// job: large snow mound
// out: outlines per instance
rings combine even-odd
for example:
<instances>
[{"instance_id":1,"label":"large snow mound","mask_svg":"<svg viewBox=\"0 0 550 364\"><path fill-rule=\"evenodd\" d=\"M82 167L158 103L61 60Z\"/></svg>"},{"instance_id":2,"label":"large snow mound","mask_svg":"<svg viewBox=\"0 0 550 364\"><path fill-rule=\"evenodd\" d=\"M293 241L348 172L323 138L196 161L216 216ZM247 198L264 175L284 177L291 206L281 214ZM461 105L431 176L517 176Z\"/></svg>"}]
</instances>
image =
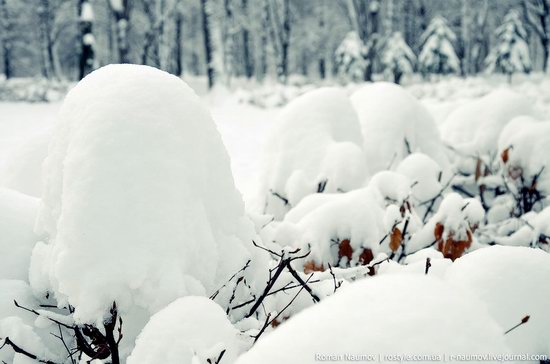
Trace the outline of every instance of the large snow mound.
<instances>
[{"instance_id":1,"label":"large snow mound","mask_svg":"<svg viewBox=\"0 0 550 364\"><path fill-rule=\"evenodd\" d=\"M27 281L29 274L29 266L31 253L34 246L38 239L33 230L34 223L38 206L38 200L34 198L12 190L0 188L0 255L1 259L0 270L0 279L15 279Z\"/></svg>"},{"instance_id":2,"label":"large snow mound","mask_svg":"<svg viewBox=\"0 0 550 364\"><path fill-rule=\"evenodd\" d=\"M334 295L291 318L270 334L259 340L251 350L239 358L237 364L260 363L315 363L331 355L374 355L377 362L379 355L431 355L472 354L502 354L507 352L501 327L493 321L478 300L465 293L449 287L439 279L428 276L396 274L365 279L342 288ZM429 362L429 358L418 361Z\"/></svg>"},{"instance_id":3,"label":"large snow mound","mask_svg":"<svg viewBox=\"0 0 550 364\"><path fill-rule=\"evenodd\" d=\"M432 158L441 166L447 166L447 161L437 127L432 117L425 107L413 96L400 86L391 83L379 82L364 86L352 94L351 100L358 114L364 139L368 170L371 175L379 171L393 168L410 153L421 152Z\"/></svg>"},{"instance_id":4,"label":"large snow mound","mask_svg":"<svg viewBox=\"0 0 550 364\"><path fill-rule=\"evenodd\" d=\"M223 350L222 363L233 363L240 352L240 346L238 338L239 332L231 324L222 308L212 301L204 297L189 296L177 300L152 316L150 320L136 340L136 346L127 361L128 364L190 364L198 362L205 363L209 360L216 362Z\"/></svg>"},{"instance_id":5,"label":"large snow mound","mask_svg":"<svg viewBox=\"0 0 550 364\"><path fill-rule=\"evenodd\" d=\"M288 210L307 195L319 192L338 192L349 191L362 185L366 176L365 161L362 146L363 142L357 116L345 92L337 88L321 88L298 97L286 106L281 113L278 123L271 133L263 151L263 159L259 185L259 207L266 213L272 214L280 220Z\"/></svg>"},{"instance_id":6,"label":"large snow mound","mask_svg":"<svg viewBox=\"0 0 550 364\"><path fill-rule=\"evenodd\" d=\"M104 311L115 302L122 312L135 305L146 308L153 313L180 296L209 294L243 265L249 254L245 244L249 244L254 235L252 223L245 217L242 199L233 182L228 157L212 118L191 88L178 78L150 67L131 65L111 65L93 72L79 83L67 96L62 107L57 127L44 168L45 187L36 230L46 234L51 252L42 245L35 271L48 271L51 286L60 305L68 303L75 307L75 318L83 323L102 319Z\"/></svg>"},{"instance_id":7,"label":"large snow mound","mask_svg":"<svg viewBox=\"0 0 550 364\"><path fill-rule=\"evenodd\" d=\"M477 250L460 258L448 269L446 278L453 285L459 288L470 291L485 303L490 314L501 326L503 331L510 329L521 321L524 316L530 315L529 321L506 335L506 341L514 353L544 354L550 354L549 340L550 336L550 316L547 311L550 306L550 291L548 287L550 280L550 255L542 250L523 247L513 247L495 246Z\"/></svg>"},{"instance_id":8,"label":"large snow mound","mask_svg":"<svg viewBox=\"0 0 550 364\"><path fill-rule=\"evenodd\" d=\"M476 156L492 152L497 148L497 144L500 133L507 123L517 116L535 114L533 103L528 97L506 88L502 88L493 91L482 97L457 108L449 115L441 126L443 140L455 149L467 154Z\"/></svg>"}]
</instances>

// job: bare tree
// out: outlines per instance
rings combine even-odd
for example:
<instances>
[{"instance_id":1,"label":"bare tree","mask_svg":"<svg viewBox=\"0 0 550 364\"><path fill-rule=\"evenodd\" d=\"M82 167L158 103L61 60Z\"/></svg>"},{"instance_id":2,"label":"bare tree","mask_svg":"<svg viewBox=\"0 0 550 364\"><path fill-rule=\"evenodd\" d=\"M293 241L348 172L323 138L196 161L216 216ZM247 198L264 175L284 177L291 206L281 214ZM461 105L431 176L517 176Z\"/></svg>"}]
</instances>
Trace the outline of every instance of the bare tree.
<instances>
[{"instance_id":1,"label":"bare tree","mask_svg":"<svg viewBox=\"0 0 550 364\"><path fill-rule=\"evenodd\" d=\"M266 0L268 3L268 13L269 32L275 51L278 56L277 65L277 75L280 81L285 82L287 81L289 72L289 56L290 38L292 26L291 17L290 0L284 0L280 1L276 0Z\"/></svg>"},{"instance_id":2,"label":"bare tree","mask_svg":"<svg viewBox=\"0 0 550 364\"><path fill-rule=\"evenodd\" d=\"M4 74L7 79L11 78L13 73L12 68L12 45L13 45L11 37L12 37L12 23L10 20L10 15L7 6L6 0L0 0L0 22L1 28L0 38L2 53L2 62Z\"/></svg>"},{"instance_id":3,"label":"bare tree","mask_svg":"<svg viewBox=\"0 0 550 364\"><path fill-rule=\"evenodd\" d=\"M213 87L215 82L215 68L213 62L213 51L211 35L210 26L210 17L209 0L201 0L201 14L202 22L203 38L205 54L206 65L207 69L208 85L209 89Z\"/></svg>"},{"instance_id":4,"label":"bare tree","mask_svg":"<svg viewBox=\"0 0 550 364\"><path fill-rule=\"evenodd\" d=\"M80 50L79 73L79 78L82 79L94 69L94 46L95 40L92 32L93 26L94 15L92 6L90 2L86 0L79 0L78 7L80 31Z\"/></svg>"},{"instance_id":5,"label":"bare tree","mask_svg":"<svg viewBox=\"0 0 550 364\"><path fill-rule=\"evenodd\" d=\"M549 31L550 13L550 5L548 0L524 0L523 2L524 12L527 23L535 32L541 43L543 54L543 60L542 67L543 73L547 71L549 53L550 37Z\"/></svg>"},{"instance_id":6,"label":"bare tree","mask_svg":"<svg viewBox=\"0 0 550 364\"><path fill-rule=\"evenodd\" d=\"M108 0L109 2L111 11L115 19L116 25L116 36L118 51L118 58L120 63L130 63L129 54L129 49L128 32L130 24L130 15L129 0Z\"/></svg>"}]
</instances>

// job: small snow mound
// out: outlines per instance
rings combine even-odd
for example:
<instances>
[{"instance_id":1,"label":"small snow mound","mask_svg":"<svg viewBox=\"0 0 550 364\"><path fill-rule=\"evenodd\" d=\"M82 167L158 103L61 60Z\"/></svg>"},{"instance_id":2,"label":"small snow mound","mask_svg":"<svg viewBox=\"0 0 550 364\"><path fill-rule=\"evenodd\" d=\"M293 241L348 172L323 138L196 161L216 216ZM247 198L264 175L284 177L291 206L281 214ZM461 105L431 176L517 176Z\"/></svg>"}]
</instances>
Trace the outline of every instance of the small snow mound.
<instances>
[{"instance_id":1,"label":"small snow mound","mask_svg":"<svg viewBox=\"0 0 550 364\"><path fill-rule=\"evenodd\" d=\"M524 316L530 315L529 321L506 335L506 341L514 353L549 354L548 339L550 335L550 316L547 311L550 306L550 291L548 287L550 280L550 255L542 250L522 247L512 247L495 246L474 251L460 258L449 268L446 278L450 283L459 288L470 291L486 304L490 314L501 326L502 333L520 322Z\"/></svg>"},{"instance_id":2,"label":"small snow mound","mask_svg":"<svg viewBox=\"0 0 550 364\"><path fill-rule=\"evenodd\" d=\"M519 183L523 181L531 187L539 191L546 196L550 194L550 153L548 153L548 147L550 144L550 121L538 122L532 119L520 118L517 120L513 120L502 132L499 139L499 150L502 161L506 168L506 173L507 177Z\"/></svg>"},{"instance_id":3,"label":"small snow mound","mask_svg":"<svg viewBox=\"0 0 550 364\"><path fill-rule=\"evenodd\" d=\"M436 124L427 109L413 96L400 86L391 83L379 82L364 86L352 94L351 100L358 114L364 139L368 170L371 174L394 167L409 154L416 152L421 152L431 157L441 166L447 166L447 161Z\"/></svg>"},{"instance_id":4,"label":"small snow mound","mask_svg":"<svg viewBox=\"0 0 550 364\"><path fill-rule=\"evenodd\" d=\"M0 279L13 279L28 280L30 257L33 248L38 239L33 230L34 221L36 217L38 205L38 200L34 198L12 190L0 188L0 257L2 257L0 267Z\"/></svg>"},{"instance_id":5,"label":"small snow mound","mask_svg":"<svg viewBox=\"0 0 550 364\"><path fill-rule=\"evenodd\" d=\"M237 360L237 364L315 363L331 355L374 355L374 361L378 361L378 355L389 355L398 353L404 355L437 355L441 356L453 354L501 354L508 353L501 328L491 318L478 300L468 294L449 288L441 279L417 275L403 275L397 274L364 279L342 288L334 295L291 318L270 334L260 339L252 349Z\"/></svg>"},{"instance_id":6,"label":"small snow mound","mask_svg":"<svg viewBox=\"0 0 550 364\"><path fill-rule=\"evenodd\" d=\"M310 194L325 192L342 192L351 190L362 185L366 175L361 133L357 116L345 92L337 88L322 88L307 93L290 102L281 113L278 124L270 136L263 152L263 169L260 173L259 194L259 207L266 213L271 214L280 220L291 207L296 206L301 199Z\"/></svg>"},{"instance_id":7,"label":"small snow mound","mask_svg":"<svg viewBox=\"0 0 550 364\"><path fill-rule=\"evenodd\" d=\"M190 364L198 362L205 363L209 360L214 363L224 350L222 363L233 363L240 351L240 346L238 338L238 331L231 325L222 308L212 301L204 297L188 296L175 301L152 316L137 339L135 348L127 360L127 364Z\"/></svg>"},{"instance_id":8,"label":"small snow mound","mask_svg":"<svg viewBox=\"0 0 550 364\"><path fill-rule=\"evenodd\" d=\"M421 153L413 153L405 158L397 167L396 171L408 177L413 182L412 193L416 203L420 203L431 200L439 194L443 188L442 184L445 180L442 168L430 157Z\"/></svg>"},{"instance_id":9,"label":"small snow mound","mask_svg":"<svg viewBox=\"0 0 550 364\"><path fill-rule=\"evenodd\" d=\"M51 252L41 244L35 261L43 266L31 268L36 272L46 271L59 304L70 304L75 307L75 319L80 322L101 322L104 313L115 301L122 315L133 306L143 307L153 313L178 297L191 294L202 295L214 291L245 263L249 255L246 245L254 238L253 224L245 217L242 199L234 185L227 154L212 118L192 89L177 77L150 67L133 65L109 65L89 74L66 96L44 168L45 186L36 231L46 234Z\"/></svg>"},{"instance_id":10,"label":"small snow mound","mask_svg":"<svg viewBox=\"0 0 550 364\"><path fill-rule=\"evenodd\" d=\"M531 115L535 113L533 103L528 97L506 88L501 88L455 109L446 119L441 127L443 140L454 148L469 155L477 156L492 152L496 149L499 136L502 130L514 117L524 115Z\"/></svg>"}]
</instances>

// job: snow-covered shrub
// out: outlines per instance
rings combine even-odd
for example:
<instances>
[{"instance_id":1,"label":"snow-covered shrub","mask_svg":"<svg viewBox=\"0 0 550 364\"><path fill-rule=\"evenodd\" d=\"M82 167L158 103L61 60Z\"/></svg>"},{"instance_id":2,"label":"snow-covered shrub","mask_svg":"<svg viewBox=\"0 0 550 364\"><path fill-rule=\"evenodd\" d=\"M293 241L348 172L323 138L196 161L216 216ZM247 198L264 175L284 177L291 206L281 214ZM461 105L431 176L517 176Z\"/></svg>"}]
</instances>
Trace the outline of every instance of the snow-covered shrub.
<instances>
[{"instance_id":1,"label":"snow-covered shrub","mask_svg":"<svg viewBox=\"0 0 550 364\"><path fill-rule=\"evenodd\" d=\"M47 320L37 320L37 316L31 312L16 307L14 301L20 305L28 308L39 309L37 300L33 296L32 291L27 283L20 280L14 280L0 279L0 346L4 345L0 350L0 362L9 363L15 363L19 360L24 363L22 355L15 353L13 349L9 344L5 344L7 339L16 344L20 348L34 353L40 357L56 362L60 362L65 355L63 348L61 352L52 351L52 347L56 347L58 340L49 333L52 331L58 333L58 329L56 325L54 330L51 326L52 322ZM34 360L30 363L37 363Z\"/></svg>"},{"instance_id":2,"label":"snow-covered shrub","mask_svg":"<svg viewBox=\"0 0 550 364\"><path fill-rule=\"evenodd\" d=\"M414 73L414 65L416 61L416 57L414 53L407 44L403 38L402 34L399 32L395 32L392 36L387 39L385 43L381 61L384 67L385 72L391 75L391 81L399 84L403 75Z\"/></svg>"},{"instance_id":3,"label":"snow-covered shrub","mask_svg":"<svg viewBox=\"0 0 550 364\"><path fill-rule=\"evenodd\" d=\"M38 238L33 231L34 223L38 206L38 200L15 191L2 188L0 188L0 255L1 259L0 270L0 279L15 279L28 281L30 257L33 248Z\"/></svg>"},{"instance_id":4,"label":"snow-covered shrub","mask_svg":"<svg viewBox=\"0 0 550 364\"><path fill-rule=\"evenodd\" d=\"M499 135L505 126L513 119L518 116L535 114L532 99L507 88L499 88L484 96L468 102L452 111L441 126L443 140L449 145L463 154L478 157L491 153L496 154Z\"/></svg>"},{"instance_id":5,"label":"snow-covered shrub","mask_svg":"<svg viewBox=\"0 0 550 364\"><path fill-rule=\"evenodd\" d=\"M335 60L338 71L342 78L347 81L362 81L367 67L367 62L366 57L367 53L367 49L357 32L353 31L348 33L335 51Z\"/></svg>"},{"instance_id":6,"label":"snow-covered shrub","mask_svg":"<svg viewBox=\"0 0 550 364\"><path fill-rule=\"evenodd\" d=\"M307 195L315 193L342 192L349 191L362 185L366 176L366 170L360 128L357 116L345 92L336 88L322 88L303 95L294 100L282 111L275 129L271 133L263 151L263 158L259 187L259 207L265 213L274 215L276 219L281 219L287 211Z\"/></svg>"},{"instance_id":7,"label":"snow-covered shrub","mask_svg":"<svg viewBox=\"0 0 550 364\"><path fill-rule=\"evenodd\" d=\"M427 74L442 74L459 73L460 69L460 62L455 52L453 44L457 38L455 34L450 28L446 19L441 16L435 16L431 21L427 28L421 36L420 40L421 50L418 59L419 67L422 73Z\"/></svg>"},{"instance_id":8,"label":"snow-covered shrub","mask_svg":"<svg viewBox=\"0 0 550 364\"><path fill-rule=\"evenodd\" d=\"M437 212L420 231L413 235L409 247L408 254L433 245L435 244L437 249L442 252L444 257L454 260L463 255L465 251L471 247L474 240L473 234L485 217L485 212L480 202L475 199L465 199L456 193L449 193L442 201Z\"/></svg>"},{"instance_id":9,"label":"snow-covered shrub","mask_svg":"<svg viewBox=\"0 0 550 364\"><path fill-rule=\"evenodd\" d=\"M412 184L411 191L412 189L412 203L419 216L423 217L423 221L426 221L427 217L436 211L451 178L445 175L443 170L433 159L422 153L413 153L403 159L396 169L397 172L407 177L411 180Z\"/></svg>"},{"instance_id":10,"label":"snow-covered shrub","mask_svg":"<svg viewBox=\"0 0 550 364\"><path fill-rule=\"evenodd\" d=\"M437 127L432 117L422 104L404 89L392 83L378 82L364 86L352 94L351 100L358 114L363 134L368 170L371 175L379 171L393 168L408 155L415 152L421 152L432 158L443 168L448 164Z\"/></svg>"},{"instance_id":11,"label":"snow-covered shrub","mask_svg":"<svg viewBox=\"0 0 550 364\"><path fill-rule=\"evenodd\" d=\"M550 279L550 255L542 250L520 247L506 247L497 246L477 250L455 261L447 272L446 280L456 287L474 293L487 307L489 313L501 327L503 332L513 327L521 321L526 315L530 316L529 321L506 335L506 342L513 353L518 354L526 353L535 354L550 354L549 340L550 334L550 316L547 311L550 304L550 291L547 286Z\"/></svg>"},{"instance_id":12,"label":"snow-covered shrub","mask_svg":"<svg viewBox=\"0 0 550 364\"><path fill-rule=\"evenodd\" d=\"M116 309L123 317L131 308L140 307L153 313L180 296L209 294L245 263L249 255L247 247L254 235L252 225L244 215L243 201L233 182L227 154L211 117L193 91L178 78L150 67L131 65L111 65L94 72L81 81L67 96L60 112L60 119L44 166L45 186L36 230L46 235L48 243L39 245L35 255L39 255L31 269L37 272L47 272L51 290L60 305L72 305L77 323L100 324L116 302Z\"/></svg>"},{"instance_id":13,"label":"snow-covered shrub","mask_svg":"<svg viewBox=\"0 0 550 364\"><path fill-rule=\"evenodd\" d=\"M380 355L409 355L425 362L430 361L430 357L420 357L432 355L431 360L443 360L444 355L461 354L508 354L501 327L490 317L480 301L466 292L450 288L446 283L437 278L414 275L408 276L397 274L364 279L343 288L331 297L291 318L272 333L259 340L253 348L238 359L237 364L315 363L340 354L340 358L330 361L377 361ZM366 358L370 354L373 359Z\"/></svg>"},{"instance_id":14,"label":"snow-covered shrub","mask_svg":"<svg viewBox=\"0 0 550 364\"><path fill-rule=\"evenodd\" d=\"M515 246L538 247L546 251L550 251L550 206L539 213L533 212L528 213L517 219L504 220L504 223L496 229L488 229L492 234L487 236L496 243L502 245ZM507 209L508 217L511 209Z\"/></svg>"},{"instance_id":15,"label":"snow-covered shrub","mask_svg":"<svg viewBox=\"0 0 550 364\"><path fill-rule=\"evenodd\" d=\"M237 330L229 321L223 309L211 300L204 297L191 296L178 299L152 316L150 320L136 340L136 346L126 362L130 364L155 364L159 363L168 364L223 363L233 363L241 350Z\"/></svg>"},{"instance_id":16,"label":"snow-covered shrub","mask_svg":"<svg viewBox=\"0 0 550 364\"><path fill-rule=\"evenodd\" d=\"M395 172L385 171L377 174L372 178L367 187L341 194L312 195L305 198L285 216L284 221L276 227L271 239L281 245L308 250L312 252L303 263L305 271L318 270L326 270L328 266L345 267L368 264L381 252L392 254L402 251L406 236L417 229L419 222L409 202L411 180Z\"/></svg>"},{"instance_id":17,"label":"snow-covered shrub","mask_svg":"<svg viewBox=\"0 0 550 364\"><path fill-rule=\"evenodd\" d=\"M502 73L510 76L515 73L522 72L527 73L531 71L531 62L529 54L528 39L528 35L523 25L523 20L518 10L511 9L505 16L501 25L496 29L495 34L497 39L495 45L490 52L485 61L486 65L486 71L490 73Z\"/></svg>"},{"instance_id":18,"label":"snow-covered shrub","mask_svg":"<svg viewBox=\"0 0 550 364\"><path fill-rule=\"evenodd\" d=\"M502 132L498 142L501 162L503 166L504 183L516 202L513 214L519 216L532 210L540 211L545 206L549 204L544 199L550 195L550 155L547 150L550 143L550 122L537 122L532 119L523 118L509 123Z\"/></svg>"}]
</instances>

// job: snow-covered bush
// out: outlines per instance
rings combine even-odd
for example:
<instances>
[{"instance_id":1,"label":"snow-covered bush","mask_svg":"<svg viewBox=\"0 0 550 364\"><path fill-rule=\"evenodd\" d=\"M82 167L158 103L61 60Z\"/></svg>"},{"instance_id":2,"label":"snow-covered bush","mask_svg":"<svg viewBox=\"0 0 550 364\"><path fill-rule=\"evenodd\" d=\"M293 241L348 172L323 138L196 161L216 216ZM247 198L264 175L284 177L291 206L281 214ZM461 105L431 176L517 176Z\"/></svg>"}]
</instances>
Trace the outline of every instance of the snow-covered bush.
<instances>
[{"instance_id":1,"label":"snow-covered bush","mask_svg":"<svg viewBox=\"0 0 550 364\"><path fill-rule=\"evenodd\" d=\"M368 64L366 59L367 49L357 32L353 31L348 33L335 51L335 60L338 71L342 78L347 81L362 81Z\"/></svg>"},{"instance_id":2,"label":"snow-covered bush","mask_svg":"<svg viewBox=\"0 0 550 364\"><path fill-rule=\"evenodd\" d=\"M491 233L486 235L486 239L490 239L500 245L533 247L538 247L546 251L550 251L550 207L545 208L544 210L538 213L532 211L524 215L521 218L505 220L510 217L510 212L513 208L513 204L512 207L505 208L505 218L502 224L493 224L497 227L489 226L487 230Z\"/></svg>"},{"instance_id":3,"label":"snow-covered bush","mask_svg":"<svg viewBox=\"0 0 550 364\"><path fill-rule=\"evenodd\" d=\"M450 177L444 175L444 170L433 159L422 153L413 153L404 158L396 168L397 172L409 178L412 184L411 190L412 194L412 202L419 215L424 217L424 222L430 214L436 211L443 193L447 187Z\"/></svg>"},{"instance_id":4,"label":"snow-covered bush","mask_svg":"<svg viewBox=\"0 0 550 364\"><path fill-rule=\"evenodd\" d=\"M482 303L470 294L451 288L440 279L415 275L407 276L398 274L364 279L341 289L333 296L291 318L272 333L258 341L254 347L237 360L237 364L260 363L313 363L330 360L339 355L334 361L377 361L380 355L409 355L409 360L414 357L419 361L442 360L445 355L460 354L505 354L509 352L505 344L502 329L488 314ZM367 355L371 355L372 359L368 360Z\"/></svg>"},{"instance_id":5,"label":"snow-covered bush","mask_svg":"<svg viewBox=\"0 0 550 364\"><path fill-rule=\"evenodd\" d=\"M275 228L273 235L269 239L283 246L289 246L312 252L303 262L305 271L324 270L330 266L345 267L368 264L381 252L393 255L401 251L407 236L418 228L419 221L409 202L411 182L407 177L394 172L385 171L377 174L371 179L367 187L341 194L312 195L307 197L287 214L283 222Z\"/></svg>"},{"instance_id":6,"label":"snow-covered bush","mask_svg":"<svg viewBox=\"0 0 550 364\"><path fill-rule=\"evenodd\" d=\"M392 76L390 80L398 84L400 83L402 76L413 73L414 69L414 65L416 61L416 57L414 53L407 44L403 38L402 34L399 32L395 32L392 36L387 39L384 45L384 50L381 59L385 72Z\"/></svg>"},{"instance_id":7,"label":"snow-covered bush","mask_svg":"<svg viewBox=\"0 0 550 364\"><path fill-rule=\"evenodd\" d=\"M442 201L437 212L419 232L413 235L409 247L409 254L435 244L437 249L442 252L444 257L454 260L462 256L466 250L470 248L474 240L474 233L485 216L485 212L480 202L475 199L465 199L456 193L449 193Z\"/></svg>"},{"instance_id":8,"label":"snow-covered bush","mask_svg":"<svg viewBox=\"0 0 550 364\"><path fill-rule=\"evenodd\" d=\"M515 208L512 214L519 216L532 210L540 211L545 206L549 204L545 199L550 193L550 155L547 150L550 143L550 122L537 122L532 119L523 118L511 122L503 129L498 142L501 162L503 166L504 181L506 188L515 199Z\"/></svg>"},{"instance_id":9,"label":"snow-covered bush","mask_svg":"<svg viewBox=\"0 0 550 364\"><path fill-rule=\"evenodd\" d=\"M33 231L34 223L38 206L38 200L15 191L2 188L0 188L0 257L2 257L0 267L0 279L15 279L28 281L30 257L32 250L38 238Z\"/></svg>"},{"instance_id":10,"label":"snow-covered bush","mask_svg":"<svg viewBox=\"0 0 550 364\"><path fill-rule=\"evenodd\" d=\"M550 291L547 286L550 279L550 255L542 250L519 247L504 247L496 246L477 250L455 261L447 272L446 280L453 285L465 291L470 291L486 304L489 313L501 327L503 332L513 327L521 321L526 315L530 316L529 321L506 335L506 341L513 354L550 354L549 340L550 334L550 316L547 311L550 304Z\"/></svg>"},{"instance_id":11,"label":"snow-covered bush","mask_svg":"<svg viewBox=\"0 0 550 364\"><path fill-rule=\"evenodd\" d=\"M496 29L495 34L497 39L495 45L485 60L486 66L486 71L490 73L501 73L509 75L510 79L513 73L521 72L527 73L531 71L531 62L529 54L528 39L527 32L524 27L522 18L518 10L511 9L504 18L502 24Z\"/></svg>"},{"instance_id":12,"label":"snow-covered bush","mask_svg":"<svg viewBox=\"0 0 550 364\"><path fill-rule=\"evenodd\" d=\"M493 91L484 96L468 102L452 111L441 125L442 137L445 142L454 149L467 156L481 157L491 153L496 154L499 135L505 126L515 117L525 115L535 115L536 111L530 98L507 88L501 88Z\"/></svg>"},{"instance_id":13,"label":"snow-covered bush","mask_svg":"<svg viewBox=\"0 0 550 364\"><path fill-rule=\"evenodd\" d=\"M35 292L47 288L55 297L60 306L69 305L74 308L74 318L78 324L109 325L109 330L115 330L117 314L131 320L133 310L140 309L152 314L180 296L210 294L246 263L250 255L248 248L254 236L253 224L245 217L241 196L234 186L227 154L211 117L192 90L178 78L150 67L130 65L112 65L91 73L69 93L62 107L60 118L44 167L45 187L36 229L47 239L35 248L31 273L35 278L47 273L45 279L36 279ZM131 345L131 334L125 342Z\"/></svg>"},{"instance_id":14,"label":"snow-covered bush","mask_svg":"<svg viewBox=\"0 0 550 364\"><path fill-rule=\"evenodd\" d=\"M126 362L130 364L155 364L159 363L168 364L221 363L233 363L241 350L237 330L229 321L223 309L211 300L204 297L191 296L178 299L152 316L150 320L136 340L136 346Z\"/></svg>"},{"instance_id":15,"label":"snow-covered bush","mask_svg":"<svg viewBox=\"0 0 550 364\"><path fill-rule=\"evenodd\" d=\"M55 331L56 335L61 330L65 330L56 326L51 327L54 323L48 320L41 320L33 313L15 306L14 301L23 307L39 309L37 300L33 296L32 292L28 284L20 280L14 280L0 279L0 346L4 346L0 350L0 362L9 363L27 363L24 356L15 352L11 344L7 344L6 339L13 343L23 350L34 353L40 357L60 363L65 356L65 348L60 351L51 350L57 348L59 340L53 336L50 332ZM29 363L36 363L36 361L32 361Z\"/></svg>"},{"instance_id":16,"label":"snow-covered bush","mask_svg":"<svg viewBox=\"0 0 550 364\"><path fill-rule=\"evenodd\" d=\"M460 62L455 52L453 44L457 38L455 34L450 28L446 19L441 16L435 16L430 23L420 38L421 50L418 59L420 71L424 74L442 74L459 73L460 69Z\"/></svg>"},{"instance_id":17,"label":"snow-covered bush","mask_svg":"<svg viewBox=\"0 0 550 364\"><path fill-rule=\"evenodd\" d=\"M351 100L358 114L363 134L368 170L371 175L379 171L394 168L408 155L415 152L421 152L432 158L444 169L447 164L447 160L437 127L432 117L422 104L404 89L397 85L385 82L379 82L364 86L352 94Z\"/></svg>"},{"instance_id":18,"label":"snow-covered bush","mask_svg":"<svg viewBox=\"0 0 550 364\"><path fill-rule=\"evenodd\" d=\"M265 213L274 215L276 219L281 219L287 211L307 195L315 193L342 192L349 191L362 185L366 176L366 170L360 128L357 116L345 92L335 88L322 88L301 96L289 103L281 113L277 125L270 135L263 151L263 159L259 187L259 208Z\"/></svg>"}]
</instances>

